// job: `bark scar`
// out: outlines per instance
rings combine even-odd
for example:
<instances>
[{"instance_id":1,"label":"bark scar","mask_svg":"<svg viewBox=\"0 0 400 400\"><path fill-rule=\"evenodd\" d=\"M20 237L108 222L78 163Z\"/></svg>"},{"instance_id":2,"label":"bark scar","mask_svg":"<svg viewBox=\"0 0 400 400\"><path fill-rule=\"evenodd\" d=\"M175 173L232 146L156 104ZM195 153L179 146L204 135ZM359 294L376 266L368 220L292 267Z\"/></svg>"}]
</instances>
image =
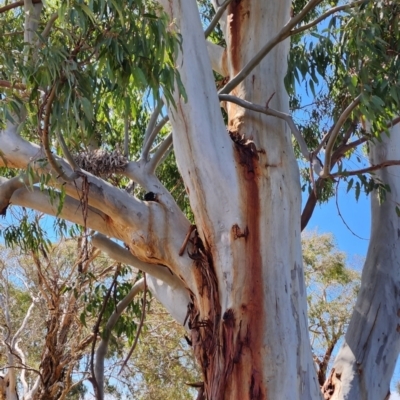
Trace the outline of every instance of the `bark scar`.
<instances>
[{"instance_id":1,"label":"bark scar","mask_svg":"<svg viewBox=\"0 0 400 400\"><path fill-rule=\"evenodd\" d=\"M246 239L249 233L248 227L246 226L243 232L237 224L236 224L232 226L232 230L233 234L235 240L242 237Z\"/></svg>"}]
</instances>

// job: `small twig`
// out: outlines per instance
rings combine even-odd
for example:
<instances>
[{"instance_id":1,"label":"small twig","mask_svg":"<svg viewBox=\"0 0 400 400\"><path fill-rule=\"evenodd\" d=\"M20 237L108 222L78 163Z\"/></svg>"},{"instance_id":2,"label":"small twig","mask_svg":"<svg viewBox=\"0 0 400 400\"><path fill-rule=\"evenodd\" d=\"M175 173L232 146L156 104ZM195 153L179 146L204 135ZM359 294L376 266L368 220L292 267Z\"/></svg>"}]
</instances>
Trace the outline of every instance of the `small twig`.
<instances>
[{"instance_id":1,"label":"small twig","mask_svg":"<svg viewBox=\"0 0 400 400\"><path fill-rule=\"evenodd\" d=\"M121 374L123 370L130 358L132 354L135 349L144 323L146 306L146 296L147 288L146 275L147 274L143 273L144 283L143 295L143 299L141 319L138 327L136 336L133 344L128 354L128 355L124 361L118 374L119 375Z\"/></svg>"},{"instance_id":2,"label":"small twig","mask_svg":"<svg viewBox=\"0 0 400 400\"><path fill-rule=\"evenodd\" d=\"M266 107L268 110L270 102L274 96L276 92L273 92L269 98L268 99L266 103Z\"/></svg>"},{"instance_id":3,"label":"small twig","mask_svg":"<svg viewBox=\"0 0 400 400\"><path fill-rule=\"evenodd\" d=\"M333 174L329 174L331 178L347 176L352 176L366 173L370 173L372 172L386 167L400 165L400 160L388 160L379 164L370 166L370 167L365 168L356 170L349 171L345 171L337 172Z\"/></svg>"},{"instance_id":4,"label":"small twig","mask_svg":"<svg viewBox=\"0 0 400 400\"><path fill-rule=\"evenodd\" d=\"M361 237L354 232L346 222L341 213L340 210L338 202L338 188L340 181L339 179L336 186L336 193L335 197L337 210L340 218L347 228L353 235L362 240L370 240L362 237Z\"/></svg>"},{"instance_id":5,"label":"small twig","mask_svg":"<svg viewBox=\"0 0 400 400\"><path fill-rule=\"evenodd\" d=\"M206 39L210 34L211 34L215 27L218 23L229 4L233 1L231 0L226 0L218 9L212 20L207 28L204 33Z\"/></svg>"}]
</instances>

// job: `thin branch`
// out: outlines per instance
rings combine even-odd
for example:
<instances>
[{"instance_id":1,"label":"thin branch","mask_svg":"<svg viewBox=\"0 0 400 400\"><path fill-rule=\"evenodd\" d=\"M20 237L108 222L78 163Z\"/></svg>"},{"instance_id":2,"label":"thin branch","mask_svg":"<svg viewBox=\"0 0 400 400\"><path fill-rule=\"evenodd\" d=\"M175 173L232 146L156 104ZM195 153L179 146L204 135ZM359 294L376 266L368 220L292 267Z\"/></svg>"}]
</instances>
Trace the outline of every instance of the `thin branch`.
<instances>
[{"instance_id":1,"label":"thin branch","mask_svg":"<svg viewBox=\"0 0 400 400\"><path fill-rule=\"evenodd\" d=\"M130 117L128 108L126 105L124 120L124 154L123 152L124 157L129 158L129 141L130 143L129 136L129 131Z\"/></svg>"},{"instance_id":2,"label":"thin branch","mask_svg":"<svg viewBox=\"0 0 400 400\"><path fill-rule=\"evenodd\" d=\"M52 104L55 98L56 90L56 84L54 84L50 93L47 100L47 104L43 124L42 134L41 137L44 150L49 163L55 172L65 181L69 182L73 181L80 176L75 172L70 176L65 173L63 169L57 162L53 156L51 149L50 150L49 134L50 116L51 112ZM62 143L60 140L60 144Z\"/></svg>"},{"instance_id":3,"label":"thin branch","mask_svg":"<svg viewBox=\"0 0 400 400\"><path fill-rule=\"evenodd\" d=\"M51 29L58 18L58 13L53 13L55 14L52 14L49 20L46 25L45 29L42 31L41 35L43 38L47 38L49 36ZM39 42L36 43L39 44Z\"/></svg>"},{"instance_id":4,"label":"thin branch","mask_svg":"<svg viewBox=\"0 0 400 400\"><path fill-rule=\"evenodd\" d=\"M145 144L144 144L142 152L142 157L143 159L147 159L151 147L156 137L161 130L166 124L169 120L169 116L164 116L161 120L154 128Z\"/></svg>"},{"instance_id":5,"label":"thin branch","mask_svg":"<svg viewBox=\"0 0 400 400\"><path fill-rule=\"evenodd\" d=\"M20 1L12 3L11 3L5 6L1 7L0 8L0 14L15 8L19 7L24 6L24 1ZM35 4L41 3L41 0L32 0L32 3Z\"/></svg>"},{"instance_id":6,"label":"thin branch","mask_svg":"<svg viewBox=\"0 0 400 400\"><path fill-rule=\"evenodd\" d=\"M338 202L338 186L340 181L338 180L336 187L336 196L335 194L336 201L336 205L339 216L344 224L351 233L356 237L362 240L368 240L368 239L361 237L354 232L346 222L340 211L340 210Z\"/></svg>"},{"instance_id":7,"label":"thin branch","mask_svg":"<svg viewBox=\"0 0 400 400\"><path fill-rule=\"evenodd\" d=\"M348 151L366 142L371 139L369 136L365 136L348 144L344 143L336 149L332 156L331 171L334 166L344 155ZM309 195L306 204L303 209L301 217L301 230L303 231L307 225L312 215L318 200L314 190ZM386 125L389 129L394 126L400 122L400 117L396 117ZM320 189L324 184L325 180L319 177L315 185L316 190Z\"/></svg>"},{"instance_id":8,"label":"thin branch","mask_svg":"<svg viewBox=\"0 0 400 400\"><path fill-rule=\"evenodd\" d=\"M170 270L164 266L156 264L150 264L140 260L129 251L110 239L109 239L104 235L97 233L92 238L92 244L94 246L102 251L115 261L129 265L153 276L171 286L176 286L178 281L175 275L171 274Z\"/></svg>"},{"instance_id":9,"label":"thin branch","mask_svg":"<svg viewBox=\"0 0 400 400\"><path fill-rule=\"evenodd\" d=\"M361 93L353 100L343 112L334 126L328 140L325 150L325 161L321 177L328 177L330 173L331 167L331 161L332 151L336 140L343 125L354 109L360 104L361 100Z\"/></svg>"},{"instance_id":10,"label":"thin branch","mask_svg":"<svg viewBox=\"0 0 400 400\"><path fill-rule=\"evenodd\" d=\"M149 170L152 174L156 170L157 166L163 161L171 148L173 141L173 137L171 132L164 140L154 154L149 163Z\"/></svg>"},{"instance_id":11,"label":"thin branch","mask_svg":"<svg viewBox=\"0 0 400 400\"><path fill-rule=\"evenodd\" d=\"M28 384L26 380L26 371L27 370L23 369L20 375L20 379L23 387L23 392L25 396L28 392ZM15 347L15 349L19 355L21 360L22 365L26 366L26 359L25 354L19 346L19 344L18 346L19 340L17 340L14 347Z\"/></svg>"},{"instance_id":12,"label":"thin branch","mask_svg":"<svg viewBox=\"0 0 400 400\"><path fill-rule=\"evenodd\" d=\"M370 1L371 0L360 0L352 3L340 6L334 7L330 9L320 16L313 21L298 28L291 31L291 35L294 35L302 32L311 28L327 18L334 13L342 11L346 9L353 8L364 3L366 3Z\"/></svg>"},{"instance_id":13,"label":"thin branch","mask_svg":"<svg viewBox=\"0 0 400 400\"><path fill-rule=\"evenodd\" d=\"M33 309L35 305L36 300L34 297L33 300L27 311L25 316L19 328L13 337L11 342L11 346L14 348L16 342L21 334L25 328L28 321L31 315Z\"/></svg>"},{"instance_id":14,"label":"thin branch","mask_svg":"<svg viewBox=\"0 0 400 400\"><path fill-rule=\"evenodd\" d=\"M25 91L26 89L26 85L18 83L12 83L8 81L4 80L0 80L0 87L2 87L10 89L15 89Z\"/></svg>"},{"instance_id":15,"label":"thin branch","mask_svg":"<svg viewBox=\"0 0 400 400\"><path fill-rule=\"evenodd\" d=\"M119 269L118 267L114 275L113 280L108 291L107 292L104 298L102 306L95 325L93 328L94 338L92 345L90 359L91 378L90 380L93 386L97 400L98 398L99 388L95 374L94 359L94 355L97 336L99 333L99 329L102 318L104 313L113 288L116 284L119 274Z\"/></svg>"},{"instance_id":16,"label":"thin branch","mask_svg":"<svg viewBox=\"0 0 400 400\"><path fill-rule=\"evenodd\" d=\"M310 159L310 153L304 139L301 134L299 130L295 124L292 117L288 114L278 111L268 107L268 103L266 107L258 105L252 103L232 95L220 94L218 98L222 101L226 101L234 103L244 108L282 119L287 123L298 143L301 151L303 155L306 159Z\"/></svg>"},{"instance_id":17,"label":"thin branch","mask_svg":"<svg viewBox=\"0 0 400 400\"><path fill-rule=\"evenodd\" d=\"M141 158L145 158L148 154L145 154L145 148L147 148L146 144L147 145L151 135L156 125L158 117L161 111L164 104L163 101L160 100L157 105L152 114L146 130L144 139L143 143L143 147L142 151ZM147 147L150 148L152 143Z\"/></svg>"},{"instance_id":18,"label":"thin branch","mask_svg":"<svg viewBox=\"0 0 400 400\"><path fill-rule=\"evenodd\" d=\"M107 352L109 340L111 335L111 332L117 322L119 318L132 301L137 294L144 289L144 279L142 278L135 283L127 295L116 305L115 310L108 320L105 328L102 333L102 339L96 352L96 358L95 369L96 379L98 384L99 394L99 399L96 400L102 400L104 397L104 360Z\"/></svg>"},{"instance_id":19,"label":"thin branch","mask_svg":"<svg viewBox=\"0 0 400 400\"><path fill-rule=\"evenodd\" d=\"M287 38L291 35L291 30L305 18L308 13L324 0L310 0L299 14L289 20L287 24L282 28L278 34L274 37L244 66L242 70L225 85L219 92L221 94L228 94L250 74L251 72L266 56L275 46Z\"/></svg>"},{"instance_id":20,"label":"thin branch","mask_svg":"<svg viewBox=\"0 0 400 400\"><path fill-rule=\"evenodd\" d=\"M373 165L369 167L361 169L349 171L345 171L337 172L333 174L330 175L331 178L352 176L361 174L370 173L374 171L379 170L386 167L400 165L400 160L388 160L379 164Z\"/></svg>"},{"instance_id":21,"label":"thin branch","mask_svg":"<svg viewBox=\"0 0 400 400\"><path fill-rule=\"evenodd\" d=\"M146 296L147 290L146 275L145 273L143 277L144 281L143 296L143 300L141 318L137 331L137 333L133 344L128 354L128 355L124 361L118 374L119 375L121 374L123 370L130 358L132 354L136 347L142 328L144 323L146 307Z\"/></svg>"},{"instance_id":22,"label":"thin branch","mask_svg":"<svg viewBox=\"0 0 400 400\"><path fill-rule=\"evenodd\" d=\"M206 38L211 34L215 27L218 23L229 4L233 1L231 0L226 0L218 9L212 20L207 28L204 33Z\"/></svg>"},{"instance_id":23,"label":"thin branch","mask_svg":"<svg viewBox=\"0 0 400 400\"><path fill-rule=\"evenodd\" d=\"M81 171L80 167L77 164L71 154L59 129L56 132L57 139L59 143L62 150L63 154L73 171Z\"/></svg>"}]
</instances>

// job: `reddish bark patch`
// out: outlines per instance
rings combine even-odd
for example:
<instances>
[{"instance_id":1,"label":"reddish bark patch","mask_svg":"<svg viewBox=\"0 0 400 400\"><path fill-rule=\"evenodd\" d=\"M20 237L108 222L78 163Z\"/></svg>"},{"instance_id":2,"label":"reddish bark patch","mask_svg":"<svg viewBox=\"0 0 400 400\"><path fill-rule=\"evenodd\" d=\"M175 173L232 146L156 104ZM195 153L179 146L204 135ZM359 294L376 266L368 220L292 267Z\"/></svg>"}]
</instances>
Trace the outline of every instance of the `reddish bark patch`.
<instances>
[{"instance_id":1,"label":"reddish bark patch","mask_svg":"<svg viewBox=\"0 0 400 400\"><path fill-rule=\"evenodd\" d=\"M242 183L242 197L239 204L246 219L245 251L246 255L245 264L239 267L244 269L247 277L243 283L242 296L240 328L236 327L237 336L234 341L235 351L233 359L236 366L232 372L232 376L227 376L227 382L235 385L235 390L239 391L243 397L258 400L267 398L266 388L267 384L263 382L262 373L264 366L261 351L263 344L265 311L263 306L265 299L263 289L263 268L261 256L260 218L261 212L260 199L258 183L262 176L259 172L259 157L254 144L251 140L245 139L244 135L231 134L232 139L235 143L237 162L243 168L239 168L239 173L244 174L245 180L241 179ZM242 230L237 225L232 228L233 233L238 237L244 237ZM224 340L231 340L226 336Z\"/></svg>"},{"instance_id":2,"label":"reddish bark patch","mask_svg":"<svg viewBox=\"0 0 400 400\"><path fill-rule=\"evenodd\" d=\"M246 167L246 171L245 178L248 180L252 180L255 174L254 167L254 159L258 160L259 158L257 149L254 143L251 139L247 139L244 134L240 134L239 132L235 132L229 131L229 134L232 140L235 144L236 149L239 155L239 164Z\"/></svg>"},{"instance_id":3,"label":"reddish bark patch","mask_svg":"<svg viewBox=\"0 0 400 400\"><path fill-rule=\"evenodd\" d=\"M232 226L232 230L233 236L235 240L241 238L247 238L249 231L246 225L245 229L242 231L240 228L237 224L236 224Z\"/></svg>"},{"instance_id":4,"label":"reddish bark patch","mask_svg":"<svg viewBox=\"0 0 400 400\"><path fill-rule=\"evenodd\" d=\"M240 70L242 66L241 63L242 58L241 54L241 49L243 45L242 40L242 34L243 29L246 29L246 25L243 20L246 18L249 18L250 14L249 6L249 2L244 0L233 0L228 7L228 14L230 17L229 29L230 37L229 44L229 48L231 56L231 65L233 69L233 73L236 75Z\"/></svg>"}]
</instances>

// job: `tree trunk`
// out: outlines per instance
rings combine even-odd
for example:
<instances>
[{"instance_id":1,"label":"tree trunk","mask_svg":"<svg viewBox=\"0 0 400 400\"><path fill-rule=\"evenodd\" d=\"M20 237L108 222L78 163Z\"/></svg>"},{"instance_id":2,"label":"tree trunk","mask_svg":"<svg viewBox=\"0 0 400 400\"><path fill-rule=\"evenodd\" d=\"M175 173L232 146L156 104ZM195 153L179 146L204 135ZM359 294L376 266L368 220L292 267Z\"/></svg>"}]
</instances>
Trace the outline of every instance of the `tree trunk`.
<instances>
[{"instance_id":1,"label":"tree trunk","mask_svg":"<svg viewBox=\"0 0 400 400\"><path fill-rule=\"evenodd\" d=\"M326 382L323 390L326 399L383 400L389 397L391 380L400 348L400 220L396 212L400 197L400 166L392 166L375 172L375 180L390 185L390 192L386 192L386 200L380 205L377 191L371 197L371 207L372 221L370 242L362 275L361 287L354 312L345 337L345 341L336 359L330 376ZM391 129L390 137L384 134L381 141L371 145L370 156L371 164L378 164L385 161L398 159L400 146L400 128L398 125Z\"/></svg>"},{"instance_id":2,"label":"tree trunk","mask_svg":"<svg viewBox=\"0 0 400 400\"><path fill-rule=\"evenodd\" d=\"M171 107L175 155L185 182L195 216L197 229L188 250L195 263L196 292L192 294L188 315L195 354L203 369L206 399L317 399L321 397L309 344L305 288L303 276L300 235L300 187L298 166L294 155L289 131L281 121L231 105L227 106L230 133L226 132L218 108L218 102L204 42L197 39L203 32L194 3L174 0L165 4L183 37L180 73L188 98L187 104L176 96L178 113ZM227 47L225 65L231 79L289 19L291 1L267 2L243 0L232 2L227 11L226 32ZM252 102L265 105L269 97L275 93L270 106L283 111L288 111L288 98L283 83L289 46L286 41L274 49L232 93Z\"/></svg>"}]
</instances>

